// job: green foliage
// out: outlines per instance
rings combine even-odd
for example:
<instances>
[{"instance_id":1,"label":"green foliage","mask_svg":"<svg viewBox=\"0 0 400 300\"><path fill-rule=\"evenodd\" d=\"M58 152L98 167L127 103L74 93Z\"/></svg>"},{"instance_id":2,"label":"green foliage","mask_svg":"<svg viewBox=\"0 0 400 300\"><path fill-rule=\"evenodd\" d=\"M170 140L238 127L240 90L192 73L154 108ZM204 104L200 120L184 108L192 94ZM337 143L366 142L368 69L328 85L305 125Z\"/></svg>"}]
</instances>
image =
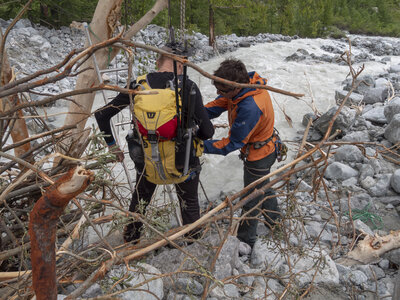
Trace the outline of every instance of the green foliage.
<instances>
[{"instance_id":1,"label":"green foliage","mask_svg":"<svg viewBox=\"0 0 400 300\"><path fill-rule=\"evenodd\" d=\"M400 36L400 0L186 0L185 28L194 31L199 31L205 34L209 34L209 14L211 10L214 14L215 34L218 35L235 33L239 35L255 35L262 32L277 33L288 35L298 35L303 37L327 36L333 27L353 33ZM90 21L97 4L97 0L38 0L33 2L25 17L36 23L40 23L55 26L68 25L73 21ZM122 24L131 24L139 20L154 4L157 0L145 0L139 1L125 0L122 6ZM158 25L168 27L170 22L177 29L181 27L180 12L181 0L171 0L171 21L167 9L160 13L152 22ZM5 0L0 0L0 17L6 19L15 16L26 1L18 0L13 1Z\"/></svg>"},{"instance_id":2,"label":"green foliage","mask_svg":"<svg viewBox=\"0 0 400 300\"><path fill-rule=\"evenodd\" d=\"M383 226L383 221L381 217L369 211L371 203L369 203L362 209L353 209L352 212L352 217L353 221L358 219L367 224L369 223L373 225L373 229L381 229ZM349 215L349 214L350 213L346 214Z\"/></svg>"},{"instance_id":3,"label":"green foliage","mask_svg":"<svg viewBox=\"0 0 400 300\"><path fill-rule=\"evenodd\" d=\"M35 0L32 4L24 17L29 19L33 22L49 26L53 26L57 27L62 26L68 26L73 20L78 21L85 21L89 22L91 20L93 13L98 1L96 0ZM7 20L15 16L26 3L28 1L22 0L9 1L7 0L0 0L0 18Z\"/></svg>"}]
</instances>

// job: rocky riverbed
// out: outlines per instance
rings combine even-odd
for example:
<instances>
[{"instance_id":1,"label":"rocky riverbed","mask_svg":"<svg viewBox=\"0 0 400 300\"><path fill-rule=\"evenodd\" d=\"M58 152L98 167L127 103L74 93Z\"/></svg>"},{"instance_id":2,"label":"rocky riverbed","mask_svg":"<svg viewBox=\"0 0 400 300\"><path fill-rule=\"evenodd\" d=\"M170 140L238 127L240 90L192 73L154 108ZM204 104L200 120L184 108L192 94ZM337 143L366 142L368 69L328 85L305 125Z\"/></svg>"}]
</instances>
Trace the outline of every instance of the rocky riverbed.
<instances>
[{"instance_id":1,"label":"rocky riverbed","mask_svg":"<svg viewBox=\"0 0 400 300\"><path fill-rule=\"evenodd\" d=\"M400 249L390 250L366 265L356 261L350 264L342 262L349 250L367 234L384 236L400 228L400 153L399 149L400 133L400 65L393 64L383 73L376 76L360 76L355 83L349 78L337 87L335 98L337 105L320 114L306 114L303 121L304 128L299 128L296 139L299 144L309 119L313 120L305 149L309 150L322 139L332 118L352 87L362 81L350 95L333 125L331 144L313 157L314 161L327 154L326 163L298 172L291 176L279 200L283 215L281 224L272 230L259 223L259 238L253 250L230 234L225 241L221 229L230 223L225 220L217 226L208 226L200 242L181 244L182 250L165 247L155 251L127 270L125 266L116 266L101 280L86 291L83 297L95 297L109 291L112 286L121 289L146 282L139 290L128 290L118 296L124 299L200 299L206 287L210 288L207 299L284 299L295 299L303 294L309 299L392 299L400 262ZM8 57L18 77L47 68L57 63L73 49L84 47L84 33L74 28L48 29L22 19L10 33L6 43ZM217 38L217 52L208 45L208 38L200 33L192 33L188 39L195 50L192 61L197 63L210 59L219 53L232 52L241 47L249 47L258 43L290 42L299 38L264 33L253 37L222 36ZM376 60L386 62L400 53L400 39L369 37L352 37L354 51L353 62ZM300 49L287 57L287 61L328 62L332 64L345 64L338 58L346 50L347 40L331 40L323 47L324 55L314 54L313 49ZM150 24L136 36L135 40L159 47L167 38L166 29ZM155 56L139 49L134 62L134 71L138 74L153 70ZM75 78L66 78L59 82L41 87L35 91L42 94L54 94L74 89ZM120 85L126 85L126 73L116 77L110 76L109 80ZM127 66L125 57L120 53L114 63L114 68ZM79 285L64 285L59 293L67 295ZM122 241L118 230L111 240L117 244ZM31 93L30 98L35 101L42 98L39 94ZM3 31L9 22L0 20ZM206 271L213 261L214 267L212 272ZM123 284L115 284L121 277ZM313 161L308 159L299 165ZM211 199L215 205L219 199Z\"/></svg>"}]
</instances>

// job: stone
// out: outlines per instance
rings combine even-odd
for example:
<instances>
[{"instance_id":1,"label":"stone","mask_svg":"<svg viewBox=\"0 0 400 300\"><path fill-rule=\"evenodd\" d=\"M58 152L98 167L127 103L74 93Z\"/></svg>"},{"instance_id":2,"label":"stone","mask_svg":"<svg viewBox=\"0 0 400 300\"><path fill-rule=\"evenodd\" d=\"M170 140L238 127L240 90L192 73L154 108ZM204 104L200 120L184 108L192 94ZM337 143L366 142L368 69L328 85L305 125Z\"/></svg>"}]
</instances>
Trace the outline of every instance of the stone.
<instances>
[{"instance_id":1,"label":"stone","mask_svg":"<svg viewBox=\"0 0 400 300\"><path fill-rule=\"evenodd\" d=\"M375 171L373 167L369 164L364 164L360 167L359 172L360 172L359 179L362 180L369 176L369 177L373 177L375 175Z\"/></svg>"},{"instance_id":2,"label":"stone","mask_svg":"<svg viewBox=\"0 0 400 300\"><path fill-rule=\"evenodd\" d=\"M332 164L328 165L325 172L324 177L328 179L333 179L341 181L348 179L352 177L358 176L358 171L342 163L338 162L333 162Z\"/></svg>"},{"instance_id":3,"label":"stone","mask_svg":"<svg viewBox=\"0 0 400 300\"><path fill-rule=\"evenodd\" d=\"M367 131L355 131L357 132L352 132L346 133L346 135L341 139L342 141L355 142L368 142L370 141L370 137Z\"/></svg>"},{"instance_id":4,"label":"stone","mask_svg":"<svg viewBox=\"0 0 400 300\"><path fill-rule=\"evenodd\" d=\"M372 196L377 197L388 195L390 187L392 174L377 174L376 177L375 181L375 185L368 188L368 191Z\"/></svg>"},{"instance_id":5,"label":"stone","mask_svg":"<svg viewBox=\"0 0 400 300\"><path fill-rule=\"evenodd\" d=\"M400 169L397 169L393 174L390 181L390 185L393 190L397 193L400 194Z\"/></svg>"},{"instance_id":6,"label":"stone","mask_svg":"<svg viewBox=\"0 0 400 300\"><path fill-rule=\"evenodd\" d=\"M384 106L377 106L363 114L363 116L365 119L374 123L381 124L386 124L387 122L387 120L384 113Z\"/></svg>"},{"instance_id":7,"label":"stone","mask_svg":"<svg viewBox=\"0 0 400 300\"><path fill-rule=\"evenodd\" d=\"M368 281L368 279L367 275L363 272L359 270L354 270L353 272L352 270L348 276L348 280L354 284L358 286L360 286Z\"/></svg>"},{"instance_id":8,"label":"stone","mask_svg":"<svg viewBox=\"0 0 400 300\"><path fill-rule=\"evenodd\" d=\"M364 222L359 219L357 219L353 221L354 228L357 230L362 233L365 233L372 236L374 235L374 233L370 228L369 226L364 223Z\"/></svg>"},{"instance_id":9,"label":"stone","mask_svg":"<svg viewBox=\"0 0 400 300\"><path fill-rule=\"evenodd\" d=\"M239 299L240 294L237 286L233 284L226 284L222 287L218 286L212 289L209 294L212 297L214 297L218 299Z\"/></svg>"},{"instance_id":10,"label":"stone","mask_svg":"<svg viewBox=\"0 0 400 300\"><path fill-rule=\"evenodd\" d=\"M388 122L389 124L395 115L400 113L400 97L396 97L391 100L388 103L384 108L384 114Z\"/></svg>"},{"instance_id":11,"label":"stone","mask_svg":"<svg viewBox=\"0 0 400 300\"><path fill-rule=\"evenodd\" d=\"M121 284L123 283L128 286L135 286L139 285L137 290L130 290L122 293L118 295L119 298L125 300L135 299L148 300L162 299L164 297L163 284L163 280L158 276L162 274L159 270L152 266L145 263L138 263L136 272L134 267L127 271L125 266L113 268L102 282L111 286L115 283L115 278L122 278ZM123 278L126 276L126 279ZM141 285L139 284L144 283Z\"/></svg>"},{"instance_id":12,"label":"stone","mask_svg":"<svg viewBox=\"0 0 400 300\"><path fill-rule=\"evenodd\" d=\"M363 101L364 104L373 104L379 102L384 102L388 96L388 88L386 87L379 87L375 88L370 88L369 90L365 91Z\"/></svg>"},{"instance_id":13,"label":"stone","mask_svg":"<svg viewBox=\"0 0 400 300\"><path fill-rule=\"evenodd\" d=\"M341 110L334 123L332 129L331 134L335 133L336 130L340 130L342 133L346 133L353 122L354 122L356 114L355 110L349 108L345 106ZM314 127L324 135L328 129L330 121L336 113L339 107L334 106L314 122Z\"/></svg>"},{"instance_id":14,"label":"stone","mask_svg":"<svg viewBox=\"0 0 400 300\"><path fill-rule=\"evenodd\" d=\"M351 145L343 145L337 149L334 155L335 160L339 162L362 162L364 157L361 151L357 146Z\"/></svg>"},{"instance_id":15,"label":"stone","mask_svg":"<svg viewBox=\"0 0 400 300\"><path fill-rule=\"evenodd\" d=\"M204 289L202 285L202 284L195 280L190 278L178 278L175 282L174 281L176 288L180 290L181 292L185 292L189 295L200 295L203 293Z\"/></svg>"},{"instance_id":16,"label":"stone","mask_svg":"<svg viewBox=\"0 0 400 300\"><path fill-rule=\"evenodd\" d=\"M359 105L362 101L364 97L364 96L356 92L352 92L354 93L351 93L345 105L349 105L347 106L354 105ZM336 90L335 93L335 99L339 105L340 104L341 104L343 100L344 100L348 93L348 91L340 91Z\"/></svg>"},{"instance_id":17,"label":"stone","mask_svg":"<svg viewBox=\"0 0 400 300\"><path fill-rule=\"evenodd\" d=\"M252 250L251 246L246 243L242 242L240 242L239 245L238 252L239 250L239 255L250 255Z\"/></svg>"},{"instance_id":18,"label":"stone","mask_svg":"<svg viewBox=\"0 0 400 300\"><path fill-rule=\"evenodd\" d=\"M397 115L394 115L388 126L386 128L384 134L385 138L388 140L393 144L395 144L399 142L400 140L400 114L395 114Z\"/></svg>"}]
</instances>

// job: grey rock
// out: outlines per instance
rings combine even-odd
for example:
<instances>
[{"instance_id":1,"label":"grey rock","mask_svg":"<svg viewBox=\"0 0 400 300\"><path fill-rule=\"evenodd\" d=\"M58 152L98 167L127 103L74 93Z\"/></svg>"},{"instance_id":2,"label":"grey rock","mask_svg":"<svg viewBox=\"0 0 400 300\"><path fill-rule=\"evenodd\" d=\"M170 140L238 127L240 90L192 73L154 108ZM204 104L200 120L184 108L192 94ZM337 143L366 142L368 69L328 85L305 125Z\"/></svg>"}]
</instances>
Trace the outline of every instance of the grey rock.
<instances>
[{"instance_id":1,"label":"grey rock","mask_svg":"<svg viewBox=\"0 0 400 300\"><path fill-rule=\"evenodd\" d=\"M367 120L375 123L382 124L386 124L387 122L387 120L384 113L384 106L377 106L379 107L374 107L374 108L370 110L365 113L363 113L363 117Z\"/></svg>"},{"instance_id":2,"label":"grey rock","mask_svg":"<svg viewBox=\"0 0 400 300\"><path fill-rule=\"evenodd\" d=\"M341 181L348 179L352 177L358 176L358 171L350 167L349 166L339 162L333 162L333 163L329 165L326 169L324 176L325 178L329 179L333 179Z\"/></svg>"},{"instance_id":3,"label":"grey rock","mask_svg":"<svg viewBox=\"0 0 400 300\"><path fill-rule=\"evenodd\" d=\"M255 276L249 276L246 274L256 273L256 270L250 268L248 265L244 264L240 264L238 267L237 272L238 270L238 275L247 275L245 276L241 276L238 278L238 282L247 286L252 286L253 283L255 278L253 277Z\"/></svg>"},{"instance_id":4,"label":"grey rock","mask_svg":"<svg viewBox=\"0 0 400 300\"><path fill-rule=\"evenodd\" d=\"M330 242L332 239L332 234L323 229L323 224L318 222L312 221L310 222L308 222L306 226L305 224L305 228L308 234L313 238L319 238L321 241L326 242Z\"/></svg>"},{"instance_id":5,"label":"grey rock","mask_svg":"<svg viewBox=\"0 0 400 300\"><path fill-rule=\"evenodd\" d=\"M357 189L357 185L358 181L356 177L352 177L348 179L347 179L342 182L342 187L345 187L350 189L351 190L355 190Z\"/></svg>"},{"instance_id":6,"label":"grey rock","mask_svg":"<svg viewBox=\"0 0 400 300\"><path fill-rule=\"evenodd\" d=\"M375 180L371 176L367 176L367 177L360 181L361 186L365 189L367 190L371 188L376 184Z\"/></svg>"},{"instance_id":7,"label":"grey rock","mask_svg":"<svg viewBox=\"0 0 400 300\"><path fill-rule=\"evenodd\" d=\"M198 297L193 296L195 295L188 295L176 293L174 291L170 290L167 296L166 300L194 300L201 299Z\"/></svg>"},{"instance_id":8,"label":"grey rock","mask_svg":"<svg viewBox=\"0 0 400 300\"><path fill-rule=\"evenodd\" d=\"M228 237L223 246L217 259L215 269L215 274L214 274L217 279L223 279L231 275L235 260L238 256L239 246L240 241L236 237L232 236L228 236Z\"/></svg>"},{"instance_id":9,"label":"grey rock","mask_svg":"<svg viewBox=\"0 0 400 300\"><path fill-rule=\"evenodd\" d=\"M364 97L364 96L358 93L354 92L352 93L351 93L347 100L346 105L359 105L362 101ZM343 100L344 100L348 93L348 91L335 90L335 99L339 105L340 104L341 104Z\"/></svg>"},{"instance_id":10,"label":"grey rock","mask_svg":"<svg viewBox=\"0 0 400 300\"><path fill-rule=\"evenodd\" d=\"M270 279L267 281L263 278L258 276L255 280L251 291L243 296L243 299L269 299L274 300L279 298L276 298L275 294L279 295L284 291L284 287L276 280L274 279ZM266 298L265 292L267 291L268 293Z\"/></svg>"},{"instance_id":11,"label":"grey rock","mask_svg":"<svg viewBox=\"0 0 400 300\"><path fill-rule=\"evenodd\" d=\"M375 81L374 78L370 75L363 75L365 76L361 76L356 80L356 84L360 83L359 84L356 89L356 92L362 95L372 87L376 86L375 85ZM352 80L350 79L348 79L344 81L345 86L344 87L345 90L349 91L352 87Z\"/></svg>"},{"instance_id":12,"label":"grey rock","mask_svg":"<svg viewBox=\"0 0 400 300\"><path fill-rule=\"evenodd\" d=\"M375 265L358 265L357 264L356 269L362 271L363 273L367 275L367 276L370 281L379 280L385 277L385 272L379 267Z\"/></svg>"},{"instance_id":13,"label":"grey rock","mask_svg":"<svg viewBox=\"0 0 400 300\"><path fill-rule=\"evenodd\" d=\"M400 196L386 196L384 197L379 197L377 200L384 204L390 204L394 206L399 206L400 204Z\"/></svg>"},{"instance_id":14,"label":"grey rock","mask_svg":"<svg viewBox=\"0 0 400 300\"><path fill-rule=\"evenodd\" d=\"M380 174L376 175L376 181L375 185L369 188L368 191L372 196L378 197L387 195L389 193L390 185L390 180L392 176L392 174Z\"/></svg>"},{"instance_id":15,"label":"grey rock","mask_svg":"<svg viewBox=\"0 0 400 300\"><path fill-rule=\"evenodd\" d=\"M293 254L291 258L297 263L292 266L293 273L296 275L294 280L298 286L303 287L310 283L314 278L314 283L319 284L331 284L335 285L339 284L339 275L338 271L334 262L327 253L322 249L320 253L308 251L307 255L298 258L297 254ZM319 265L317 272L314 270L310 270L309 267L318 264L319 259L323 259L324 263ZM309 270L305 273L304 270ZM287 283L286 279L283 280Z\"/></svg>"},{"instance_id":16,"label":"grey rock","mask_svg":"<svg viewBox=\"0 0 400 300\"><path fill-rule=\"evenodd\" d=\"M356 113L355 111L345 106L343 107L335 121L332 128L332 134L337 130L341 130L344 134L348 130L352 123L354 122ZM318 119L314 123L314 127L324 135L329 126L329 123L338 110L337 106L330 109Z\"/></svg>"},{"instance_id":17,"label":"grey rock","mask_svg":"<svg viewBox=\"0 0 400 300\"><path fill-rule=\"evenodd\" d=\"M391 178L390 184L392 188L396 193L400 194L400 169L396 170Z\"/></svg>"},{"instance_id":18,"label":"grey rock","mask_svg":"<svg viewBox=\"0 0 400 300\"><path fill-rule=\"evenodd\" d=\"M212 289L210 293L210 296L219 299L240 299L240 296L239 291L237 286L233 284L226 284L222 287L218 286L217 287Z\"/></svg>"},{"instance_id":19,"label":"grey rock","mask_svg":"<svg viewBox=\"0 0 400 300\"><path fill-rule=\"evenodd\" d=\"M273 270L275 270L284 262L284 258L280 252L275 246L273 242L263 241L260 239L258 239L253 247L253 250L251 256L251 265L257 268L260 267L267 267Z\"/></svg>"},{"instance_id":20,"label":"grey rock","mask_svg":"<svg viewBox=\"0 0 400 300\"><path fill-rule=\"evenodd\" d=\"M334 155L335 160L339 162L362 162L363 160L363 155L361 151L357 146L351 145L343 145L337 149Z\"/></svg>"},{"instance_id":21,"label":"grey rock","mask_svg":"<svg viewBox=\"0 0 400 300\"><path fill-rule=\"evenodd\" d=\"M375 171L373 167L369 164L363 164L359 170L360 172L359 180L363 180L367 177L373 177L375 175Z\"/></svg>"},{"instance_id":22,"label":"grey rock","mask_svg":"<svg viewBox=\"0 0 400 300\"><path fill-rule=\"evenodd\" d=\"M308 113L304 115L302 120L302 124L305 126L307 126L310 118L313 122L316 118L316 117L314 113Z\"/></svg>"},{"instance_id":23,"label":"grey rock","mask_svg":"<svg viewBox=\"0 0 400 300\"><path fill-rule=\"evenodd\" d=\"M392 73L399 73L400 71L400 65L392 65L391 67L390 65L389 72Z\"/></svg>"},{"instance_id":24,"label":"grey rock","mask_svg":"<svg viewBox=\"0 0 400 300\"><path fill-rule=\"evenodd\" d=\"M399 265L400 263L400 248L399 248L392 250L385 253L382 257L382 258L387 259L392 263Z\"/></svg>"},{"instance_id":25,"label":"grey rock","mask_svg":"<svg viewBox=\"0 0 400 300\"><path fill-rule=\"evenodd\" d=\"M365 92L364 94L363 103L368 104L373 104L379 102L383 102L387 99L388 93L388 88L386 87L380 87L376 88L372 88L366 91Z\"/></svg>"},{"instance_id":26,"label":"grey rock","mask_svg":"<svg viewBox=\"0 0 400 300\"><path fill-rule=\"evenodd\" d=\"M365 233L372 236L374 235L374 232L370 229L371 228L359 219L357 219L353 221L354 228L358 231L362 233Z\"/></svg>"},{"instance_id":27,"label":"grey rock","mask_svg":"<svg viewBox=\"0 0 400 300\"><path fill-rule=\"evenodd\" d=\"M239 245L238 251L240 255L250 255L252 250L251 246L246 243L242 242L240 242Z\"/></svg>"},{"instance_id":28,"label":"grey rock","mask_svg":"<svg viewBox=\"0 0 400 300\"><path fill-rule=\"evenodd\" d=\"M389 86L389 81L385 78L377 78L375 81L375 87L377 87L388 88Z\"/></svg>"},{"instance_id":29,"label":"grey rock","mask_svg":"<svg viewBox=\"0 0 400 300\"><path fill-rule=\"evenodd\" d=\"M380 268L382 268L384 270L388 270L389 268L389 264L390 264L389 260L385 259L382 259L378 264Z\"/></svg>"},{"instance_id":30,"label":"grey rock","mask_svg":"<svg viewBox=\"0 0 400 300\"><path fill-rule=\"evenodd\" d=\"M368 279L367 275L363 272L359 270L352 270L348 276L348 280L354 284L360 286L368 281Z\"/></svg>"},{"instance_id":31,"label":"grey rock","mask_svg":"<svg viewBox=\"0 0 400 300\"><path fill-rule=\"evenodd\" d=\"M15 24L14 28L17 29L29 27L32 27L32 23L27 19L21 19Z\"/></svg>"},{"instance_id":32,"label":"grey rock","mask_svg":"<svg viewBox=\"0 0 400 300\"><path fill-rule=\"evenodd\" d=\"M346 133L346 135L341 139L342 141L359 142L368 142L370 141L370 137L367 131L355 131L357 132L352 132Z\"/></svg>"},{"instance_id":33,"label":"grey rock","mask_svg":"<svg viewBox=\"0 0 400 300\"><path fill-rule=\"evenodd\" d=\"M400 140L400 114L395 114L397 115L394 115L391 121L387 127L386 128L384 134L385 138L391 142L393 144L395 144L399 142Z\"/></svg>"},{"instance_id":34,"label":"grey rock","mask_svg":"<svg viewBox=\"0 0 400 300\"><path fill-rule=\"evenodd\" d=\"M395 115L400 113L400 97L394 97L384 108L384 114L389 124Z\"/></svg>"},{"instance_id":35,"label":"grey rock","mask_svg":"<svg viewBox=\"0 0 400 300\"><path fill-rule=\"evenodd\" d=\"M202 285L202 284L195 280L190 278L178 278L175 282L175 287L181 291L185 292L190 295L200 295L203 293L204 289Z\"/></svg>"},{"instance_id":36,"label":"grey rock","mask_svg":"<svg viewBox=\"0 0 400 300\"><path fill-rule=\"evenodd\" d=\"M341 283L346 283L351 272L351 268L340 264L338 263L336 263L336 267L338 271L339 275L339 279Z\"/></svg>"},{"instance_id":37,"label":"grey rock","mask_svg":"<svg viewBox=\"0 0 400 300\"><path fill-rule=\"evenodd\" d=\"M108 283L102 283L105 284L111 285L115 282L113 278L122 278L127 277L124 281L126 285L131 286L135 286L139 285L138 290L130 290L122 293L118 295L119 298L124 300L137 299L149 300L162 299L164 296L163 286L163 282L159 275L161 275L161 272L153 266L143 263L137 263L138 271L131 270L127 271L125 267L126 266L113 268L107 275L107 276L102 282L106 281ZM142 269L145 272L141 272ZM141 285L139 284L144 283Z\"/></svg>"}]
</instances>

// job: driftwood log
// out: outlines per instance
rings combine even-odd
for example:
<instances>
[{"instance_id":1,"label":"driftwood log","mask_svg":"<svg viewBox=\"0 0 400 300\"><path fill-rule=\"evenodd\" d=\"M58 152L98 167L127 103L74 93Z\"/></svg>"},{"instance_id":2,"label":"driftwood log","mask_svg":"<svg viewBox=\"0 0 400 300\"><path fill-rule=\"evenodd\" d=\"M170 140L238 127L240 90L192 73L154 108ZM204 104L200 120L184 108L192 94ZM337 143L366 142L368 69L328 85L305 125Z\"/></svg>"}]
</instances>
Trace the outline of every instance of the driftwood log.
<instances>
[{"instance_id":1,"label":"driftwood log","mask_svg":"<svg viewBox=\"0 0 400 300\"><path fill-rule=\"evenodd\" d=\"M86 188L94 178L93 173L79 166L71 170L65 175L61 177L52 185L47 190L35 205L30 215L29 228L29 233L31 241L32 280L33 282L33 287L37 300L48 299L57 299L55 244L56 232L56 228L59 218L70 200L86 189Z\"/></svg>"},{"instance_id":2,"label":"driftwood log","mask_svg":"<svg viewBox=\"0 0 400 300\"><path fill-rule=\"evenodd\" d=\"M375 262L379 260L382 255L387 252L394 249L400 248L400 230L396 231L393 231L389 234L385 236L373 235L375 236L368 235L362 240L358 242L357 246L353 250L349 252L345 258L340 259L339 263L350 266L350 265L361 264L370 264Z\"/></svg>"}]
</instances>

